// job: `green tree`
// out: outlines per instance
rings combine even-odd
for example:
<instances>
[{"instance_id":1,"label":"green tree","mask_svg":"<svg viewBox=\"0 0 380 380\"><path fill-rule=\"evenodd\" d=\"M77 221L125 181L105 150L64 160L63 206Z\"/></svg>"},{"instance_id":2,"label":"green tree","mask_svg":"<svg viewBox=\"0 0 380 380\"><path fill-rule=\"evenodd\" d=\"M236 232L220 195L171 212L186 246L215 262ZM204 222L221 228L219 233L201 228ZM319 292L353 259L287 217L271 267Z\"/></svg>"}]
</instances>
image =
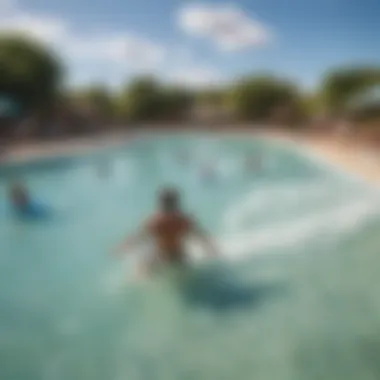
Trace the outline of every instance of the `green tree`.
<instances>
[{"instance_id":1,"label":"green tree","mask_svg":"<svg viewBox=\"0 0 380 380\"><path fill-rule=\"evenodd\" d=\"M93 86L81 89L74 92L70 94L70 98L76 103L76 105L88 112L101 122L105 122L110 121L115 117L117 105L115 103L115 98L111 92L105 87L101 85L93 85Z\"/></svg>"},{"instance_id":2,"label":"green tree","mask_svg":"<svg viewBox=\"0 0 380 380\"><path fill-rule=\"evenodd\" d=\"M322 83L321 93L324 101L325 107L327 110L333 113L339 113L343 111L347 105L353 98L373 85L380 83L380 68L368 67L359 67L355 68L345 68L337 69L327 74Z\"/></svg>"},{"instance_id":3,"label":"green tree","mask_svg":"<svg viewBox=\"0 0 380 380\"><path fill-rule=\"evenodd\" d=\"M157 119L157 118L162 110L161 108L162 104L161 93L159 84L152 78L148 77L139 77L141 78L136 78L126 87L121 96L125 103L125 111L131 120L136 121L144 121Z\"/></svg>"},{"instance_id":4,"label":"green tree","mask_svg":"<svg viewBox=\"0 0 380 380\"><path fill-rule=\"evenodd\" d=\"M133 80L120 95L119 102L119 110L128 115L131 120L136 121L180 120L186 117L187 112L191 106L193 97L191 93L181 88L177 87L164 86L152 78L148 77L141 77Z\"/></svg>"},{"instance_id":5,"label":"green tree","mask_svg":"<svg viewBox=\"0 0 380 380\"><path fill-rule=\"evenodd\" d=\"M225 105L228 100L227 96L227 92L226 89L219 88L217 89L206 89L198 91L196 95L196 99L199 105L200 104L204 104L216 106L220 106L221 107Z\"/></svg>"},{"instance_id":6,"label":"green tree","mask_svg":"<svg viewBox=\"0 0 380 380\"><path fill-rule=\"evenodd\" d=\"M232 88L230 96L231 105L237 117L242 120L262 121L266 121L272 118L273 114L281 110L281 114L286 114L287 118L291 117L294 118L299 109L299 101L300 97L296 88L293 84L286 81L269 76L262 76L258 77L250 77L244 78L235 84Z\"/></svg>"},{"instance_id":7,"label":"green tree","mask_svg":"<svg viewBox=\"0 0 380 380\"><path fill-rule=\"evenodd\" d=\"M161 114L157 116L166 120L175 120L180 121L186 119L190 111L194 101L194 97L192 93L182 88L176 87L161 87L161 101L162 107Z\"/></svg>"},{"instance_id":8,"label":"green tree","mask_svg":"<svg viewBox=\"0 0 380 380\"><path fill-rule=\"evenodd\" d=\"M20 36L4 34L0 36L0 87L2 94L11 98L26 112L28 112L44 105L50 104L58 92L61 83L62 75L62 69L60 63L54 54L38 43Z\"/></svg>"}]
</instances>

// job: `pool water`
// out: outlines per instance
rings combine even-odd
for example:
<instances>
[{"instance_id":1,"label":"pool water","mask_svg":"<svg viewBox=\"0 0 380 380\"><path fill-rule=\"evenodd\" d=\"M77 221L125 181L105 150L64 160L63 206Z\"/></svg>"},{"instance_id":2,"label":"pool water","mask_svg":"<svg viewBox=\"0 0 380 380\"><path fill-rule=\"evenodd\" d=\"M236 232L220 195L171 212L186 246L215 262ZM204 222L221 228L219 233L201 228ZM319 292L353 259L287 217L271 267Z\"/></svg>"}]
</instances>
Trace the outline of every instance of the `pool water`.
<instances>
[{"instance_id":1,"label":"pool water","mask_svg":"<svg viewBox=\"0 0 380 380\"><path fill-rule=\"evenodd\" d=\"M121 148L109 149L84 156L3 167L0 171L0 378L5 380L166 379L290 379L379 379L380 331L379 255L380 199L378 190L333 171L290 147L269 141L196 135L138 137ZM117 244L137 227L154 209L157 189L166 185L178 186L183 196L183 205L213 236L220 250L220 258L210 261L195 242L189 242L189 251L194 263L185 271L164 273L139 283L134 276L136 262L147 247L140 248L121 260L110 255ZM52 208L52 217L40 220L20 220L7 211L6 186L15 178L25 180L35 198ZM245 164L247 156L259 161L249 169ZM215 170L209 178L204 173L210 166Z\"/></svg>"}]
</instances>

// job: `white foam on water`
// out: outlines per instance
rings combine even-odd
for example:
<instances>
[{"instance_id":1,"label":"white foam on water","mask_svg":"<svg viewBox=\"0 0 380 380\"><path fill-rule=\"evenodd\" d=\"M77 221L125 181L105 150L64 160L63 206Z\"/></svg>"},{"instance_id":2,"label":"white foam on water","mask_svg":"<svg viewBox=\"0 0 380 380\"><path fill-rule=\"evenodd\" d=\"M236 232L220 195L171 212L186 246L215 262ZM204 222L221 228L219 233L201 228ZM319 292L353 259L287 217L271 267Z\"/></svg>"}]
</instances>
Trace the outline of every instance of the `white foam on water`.
<instances>
[{"instance_id":1,"label":"white foam on water","mask_svg":"<svg viewBox=\"0 0 380 380\"><path fill-rule=\"evenodd\" d=\"M339 198L339 191L346 184L324 179L308 182L304 180L278 183L278 185L268 184L254 188L236 203L232 204L225 213L222 220L226 233L215 238L224 258L233 260L249 255L266 254L269 249L275 248L277 253L292 253L303 252L302 245L320 236L322 241L328 238L339 239L346 233L365 221L370 216L379 212L379 198L362 192L359 197L354 191L344 191L344 197ZM198 164L207 163L215 164L218 172L227 177L236 173L242 166L241 156L225 156L217 162L217 146L212 144L204 143L194 147L195 167L195 173L187 174L197 174L199 168ZM258 212L265 212L269 209L275 209L280 206L289 209L289 217L286 221L269 223L265 225L261 224L258 228L250 228L242 230L242 225ZM171 153L161 150L156 153L157 160L161 167L161 171L164 178L173 176L173 167L176 176L182 177L185 173L178 170L177 162ZM126 271L122 274L114 272L106 280L105 289L110 293L117 291L125 283ZM189 254L195 260L202 259L205 255L203 247L195 242L189 242ZM292 211L296 211L300 203L312 205L300 215L292 215ZM332 201L320 211L315 207L318 200ZM138 249L130 255L141 261L141 250ZM268 157L265 161L267 166L274 166L276 163L272 157ZM127 269L129 272L134 265L129 264ZM197 179L195 175L189 179Z\"/></svg>"},{"instance_id":2,"label":"white foam on water","mask_svg":"<svg viewBox=\"0 0 380 380\"><path fill-rule=\"evenodd\" d=\"M322 199L331 193L331 185L324 181L317 181L306 183L305 181L298 183L293 182L277 186L265 186L254 189L236 203L233 203L224 214L222 220L224 228L228 230L239 230L245 221L255 214L261 211L273 210L280 204L290 208L305 202L313 204L317 199Z\"/></svg>"},{"instance_id":3,"label":"white foam on water","mask_svg":"<svg viewBox=\"0 0 380 380\"><path fill-rule=\"evenodd\" d=\"M331 207L319 211L311 210L308 214L297 217L290 216L288 220L278 223L270 223L259 227L237 231L231 231L215 238L220 253L225 259L234 260L251 255L267 254L267 250L275 248L282 248L275 253L287 254L292 253L303 253L302 245L313 239L320 237L320 243L332 238L339 239L344 234L356 228L370 217L380 213L380 207L379 198L375 195L359 196L361 197L351 198L342 204L335 204ZM129 261L124 268L122 278L119 273L114 272L107 278L105 286L107 293L117 292L126 282L126 273L132 270L144 254L146 248L135 249L130 255L136 263ZM198 241L190 241L187 248L190 257L195 261L202 260L207 253ZM283 248L294 248L291 250Z\"/></svg>"},{"instance_id":4,"label":"white foam on water","mask_svg":"<svg viewBox=\"0 0 380 380\"><path fill-rule=\"evenodd\" d=\"M104 294L108 296L112 296L117 294L123 290L126 284L134 282L136 277L136 270L139 260L141 260L140 250L135 250L129 253L127 257L119 261L117 267L112 268L112 270L108 271L101 281L100 286L100 291Z\"/></svg>"},{"instance_id":5,"label":"white foam on water","mask_svg":"<svg viewBox=\"0 0 380 380\"><path fill-rule=\"evenodd\" d=\"M238 232L234 232L214 237L222 259L227 260L240 260L247 256L258 255L266 255L272 252L276 254L302 254L308 251L303 248L306 243L313 244L313 239L318 239L318 244L322 245L326 241L331 243L331 238L339 239L344 235L357 228L370 217L380 214L380 204L377 197L360 197L347 202L342 205L336 206L317 212L311 210L310 214L299 217L280 223L263 226ZM116 295L136 282L136 273L137 265L146 257L147 247L139 247L128 253L127 257L115 268L108 273L101 283L101 291L109 296ZM195 240L188 241L187 248L190 258L194 262L201 261L207 257L207 253L201 243Z\"/></svg>"},{"instance_id":6,"label":"white foam on water","mask_svg":"<svg viewBox=\"0 0 380 380\"><path fill-rule=\"evenodd\" d=\"M339 235L355 227L368 216L374 212L373 202L361 199L344 205L337 208L311 214L288 223L261 228L256 231L250 231L235 235L222 239L220 243L222 252L228 256L237 256L246 254L250 252L259 252L264 249L278 247L293 246L303 242L307 239L312 238L321 233Z\"/></svg>"},{"instance_id":7,"label":"white foam on water","mask_svg":"<svg viewBox=\"0 0 380 380\"><path fill-rule=\"evenodd\" d=\"M369 216L378 214L380 212L379 203L375 203L375 199L366 197L354 200L340 206L317 212L286 222L275 225L272 224L267 226L222 236L216 241L224 258L235 259L248 255L265 253L265 249L292 247L296 248L291 252L297 253L297 245L303 244L309 239L314 238L323 234L324 237L334 235L337 239L344 233L356 227L366 220ZM198 260L202 255L202 248L199 244L193 243L190 246L190 255Z\"/></svg>"}]
</instances>

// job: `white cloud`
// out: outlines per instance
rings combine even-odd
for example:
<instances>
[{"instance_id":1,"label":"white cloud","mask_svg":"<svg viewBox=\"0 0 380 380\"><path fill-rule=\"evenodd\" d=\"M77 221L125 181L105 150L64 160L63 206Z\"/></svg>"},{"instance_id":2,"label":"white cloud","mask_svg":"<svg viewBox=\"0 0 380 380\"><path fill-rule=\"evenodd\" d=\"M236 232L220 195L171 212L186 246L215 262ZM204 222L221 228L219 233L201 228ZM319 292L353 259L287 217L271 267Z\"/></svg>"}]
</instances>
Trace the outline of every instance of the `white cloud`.
<instances>
[{"instance_id":1,"label":"white cloud","mask_svg":"<svg viewBox=\"0 0 380 380\"><path fill-rule=\"evenodd\" d=\"M175 63L179 65L182 65L187 64L192 61L193 61L193 52L189 47L181 45L182 46L176 46L170 49L171 50L170 55L170 59L171 63Z\"/></svg>"},{"instance_id":2,"label":"white cloud","mask_svg":"<svg viewBox=\"0 0 380 380\"><path fill-rule=\"evenodd\" d=\"M65 23L62 21L53 17L47 16L36 16L31 14L21 13L15 13L11 12L6 18L0 18L0 31L21 32L33 37L44 42L55 43L63 39L66 35L67 31Z\"/></svg>"},{"instance_id":3,"label":"white cloud","mask_svg":"<svg viewBox=\"0 0 380 380\"><path fill-rule=\"evenodd\" d=\"M67 31L67 25L60 19L50 15L40 14L35 14L28 12L26 12L18 8L16 0L0 0L0 32L21 32L44 42L55 42L62 38Z\"/></svg>"},{"instance_id":4,"label":"white cloud","mask_svg":"<svg viewBox=\"0 0 380 380\"><path fill-rule=\"evenodd\" d=\"M214 87L221 83L221 76L218 70L208 67L191 66L180 69L172 71L167 77L169 82L184 86L193 88L206 87Z\"/></svg>"},{"instance_id":5,"label":"white cloud","mask_svg":"<svg viewBox=\"0 0 380 380\"><path fill-rule=\"evenodd\" d=\"M74 38L70 37L66 44L66 53L73 59L108 61L113 64L124 65L132 69L146 69L158 64L163 60L165 53L164 49L160 46L140 37L133 36L126 33L109 34L106 33L102 34L97 34L87 37Z\"/></svg>"},{"instance_id":6,"label":"white cloud","mask_svg":"<svg viewBox=\"0 0 380 380\"><path fill-rule=\"evenodd\" d=\"M165 53L164 49L160 46L141 37L123 31L117 32L107 32L97 33L93 31L86 33L79 33L73 30L70 24L59 18L48 15L39 14L35 14L21 10L13 6L9 2L9 11L0 14L0 32L18 32L23 33L51 46L64 58L71 62L76 62L80 60L96 62L107 62L112 65L117 65L134 70L143 70L158 64L163 60ZM0 11L2 6L0 3Z\"/></svg>"},{"instance_id":7,"label":"white cloud","mask_svg":"<svg viewBox=\"0 0 380 380\"><path fill-rule=\"evenodd\" d=\"M168 51L166 62L164 67L161 68L158 73L163 80L168 83L194 88L203 87L211 87L216 86L223 82L223 77L218 69L213 66L213 64L197 59L193 51L187 46L183 45L179 46L172 46Z\"/></svg>"},{"instance_id":8,"label":"white cloud","mask_svg":"<svg viewBox=\"0 0 380 380\"><path fill-rule=\"evenodd\" d=\"M131 62L136 69L137 67L144 68L149 68L158 64L163 61L165 54L164 48L147 40L141 38L131 37L127 37L123 43L122 54L126 62Z\"/></svg>"},{"instance_id":9,"label":"white cloud","mask_svg":"<svg viewBox=\"0 0 380 380\"><path fill-rule=\"evenodd\" d=\"M179 11L178 16L178 23L181 29L187 34L208 39L214 42L221 50L228 51L237 51L262 45L268 42L270 38L270 33L268 29L258 21L248 17L244 12L237 8L232 6L212 6L199 4L195 5L186 6Z\"/></svg>"}]
</instances>

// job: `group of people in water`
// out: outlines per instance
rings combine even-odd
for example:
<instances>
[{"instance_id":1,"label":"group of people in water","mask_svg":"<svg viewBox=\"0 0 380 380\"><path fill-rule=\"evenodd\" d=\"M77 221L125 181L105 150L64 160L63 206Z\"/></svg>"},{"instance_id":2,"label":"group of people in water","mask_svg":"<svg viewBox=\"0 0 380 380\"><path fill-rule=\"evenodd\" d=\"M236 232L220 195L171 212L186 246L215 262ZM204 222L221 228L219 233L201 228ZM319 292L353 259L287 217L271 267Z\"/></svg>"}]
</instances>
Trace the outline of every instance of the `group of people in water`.
<instances>
[{"instance_id":1,"label":"group of people in water","mask_svg":"<svg viewBox=\"0 0 380 380\"><path fill-rule=\"evenodd\" d=\"M122 253L140 243L146 239L152 240L155 248L149 258L142 262L139 268L139 274L149 274L162 264L184 265L186 261L186 256L184 246L186 239L190 236L194 236L202 242L207 252L212 256L217 255L217 250L207 233L203 230L195 219L185 214L181 209L179 192L173 188L164 188L158 193L157 204L157 209L140 227L135 234L131 236L117 248L116 253ZM9 190L9 199L14 211L21 217L36 217L40 211L31 197L26 187L18 183L14 183Z\"/></svg>"},{"instance_id":2,"label":"group of people in water","mask_svg":"<svg viewBox=\"0 0 380 380\"><path fill-rule=\"evenodd\" d=\"M140 263L139 274L144 276L150 274L163 265L183 266L186 262L187 256L185 246L186 241L190 237L195 238L201 242L209 256L214 257L219 256L218 248L211 237L200 225L198 221L184 212L181 207L180 193L174 188L164 188L158 193L157 202L157 209L138 229L136 233L128 236L126 240L119 245L115 253L120 254L132 250L134 246L140 243L146 239L153 241L154 249L150 256ZM249 156L245 162L245 169L251 172L259 170L261 166L261 162L257 156ZM208 165L203 166L201 175L204 180L209 180L216 177L216 167L209 162ZM179 162L184 163L188 163L189 156L182 154L179 157Z\"/></svg>"},{"instance_id":3,"label":"group of people in water","mask_svg":"<svg viewBox=\"0 0 380 380\"><path fill-rule=\"evenodd\" d=\"M199 175L202 182L210 182L216 179L218 175L218 164L217 160L212 159L208 159L203 162L200 167ZM254 172L258 172L262 166L262 160L258 155L250 154L245 157L243 163L243 167L244 171L250 174ZM189 163L190 159L189 155L184 154L186 153L181 152L178 156L178 160L181 164L185 164Z\"/></svg>"},{"instance_id":4,"label":"group of people in water","mask_svg":"<svg viewBox=\"0 0 380 380\"><path fill-rule=\"evenodd\" d=\"M207 252L212 256L216 256L218 253L214 243L207 233L202 229L197 221L183 212L181 208L180 193L174 188L164 188L159 191L157 199L157 209L142 225L135 234L129 237L118 248L116 252L119 253L127 251L135 245L147 238L153 241L155 249L151 256L143 263L140 268L142 273L147 273L152 271L159 265L163 263L181 265L185 263L186 257L184 245L187 238L191 236L195 237L202 242ZM9 201L15 213L23 218L46 216L46 210L33 200L27 188L20 183L13 183L9 189ZM260 161L257 157L251 156L246 159L245 168L250 171L259 169L260 165ZM204 180L214 178L216 174L216 167L211 165L205 165L201 174ZM181 162L186 163L188 159L184 154L181 158Z\"/></svg>"}]
</instances>

